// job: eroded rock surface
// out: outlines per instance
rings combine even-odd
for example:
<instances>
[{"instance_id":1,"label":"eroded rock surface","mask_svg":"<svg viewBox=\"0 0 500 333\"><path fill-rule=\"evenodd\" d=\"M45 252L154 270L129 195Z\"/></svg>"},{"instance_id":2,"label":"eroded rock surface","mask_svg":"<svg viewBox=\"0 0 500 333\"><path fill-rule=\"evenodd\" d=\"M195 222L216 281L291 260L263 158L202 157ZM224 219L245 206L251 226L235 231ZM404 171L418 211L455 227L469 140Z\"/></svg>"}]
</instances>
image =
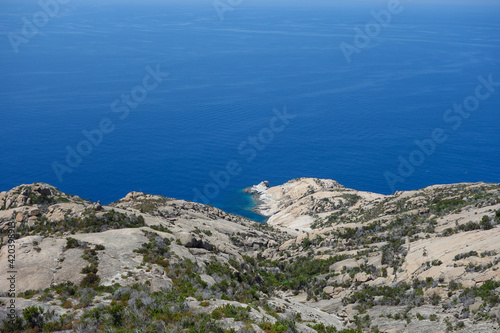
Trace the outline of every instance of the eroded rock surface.
<instances>
[{"instance_id":1,"label":"eroded rock surface","mask_svg":"<svg viewBox=\"0 0 500 333\"><path fill-rule=\"evenodd\" d=\"M91 332L129 327L141 331L180 331L191 324L203 331L233 329L238 332L267 332L285 327L300 332L323 332L327 329L355 328L364 331L399 332L442 332L452 329L459 332L490 332L498 330L500 315L500 185L479 183L430 186L420 190L384 195L347 189L333 180L300 178L272 188L265 181L248 190L260 198L259 211L270 218L267 224L258 223L211 206L132 191L121 200L108 205L90 202L61 192L51 185L39 183L19 186L0 194L0 302L2 311L9 300L9 238L14 241L18 314L27 306L41 306L52 328L63 331ZM6 311L0 312L0 320L6 318Z\"/></svg>"}]
</instances>

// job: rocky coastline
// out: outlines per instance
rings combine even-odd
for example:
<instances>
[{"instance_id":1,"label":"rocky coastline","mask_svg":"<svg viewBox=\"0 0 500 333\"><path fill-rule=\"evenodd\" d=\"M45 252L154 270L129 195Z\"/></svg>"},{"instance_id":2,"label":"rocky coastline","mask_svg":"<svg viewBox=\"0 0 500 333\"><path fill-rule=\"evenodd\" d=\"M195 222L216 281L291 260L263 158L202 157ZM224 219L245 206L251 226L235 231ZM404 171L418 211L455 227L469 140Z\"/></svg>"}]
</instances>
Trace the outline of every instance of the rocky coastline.
<instances>
[{"instance_id":1,"label":"rocky coastline","mask_svg":"<svg viewBox=\"0 0 500 333\"><path fill-rule=\"evenodd\" d=\"M267 217L271 216L273 214L268 210L270 209L269 204L270 198L266 196L267 191L269 188L269 181L263 181L260 183L244 189L243 191L251 195L256 205L251 209L256 213L262 216Z\"/></svg>"},{"instance_id":2,"label":"rocky coastline","mask_svg":"<svg viewBox=\"0 0 500 333\"><path fill-rule=\"evenodd\" d=\"M265 225L203 204L132 191L122 199L108 205L87 201L44 183L24 184L0 194L0 332L42 331L46 332L155 331L185 332L188 326L200 332L302 332L313 333L336 332L491 332L500 330L500 184L468 183L430 186L422 189L385 195L345 188L333 179L300 178L272 187L265 181L244 190L258 199L257 212L269 218ZM11 310L17 320L9 322Z\"/></svg>"}]
</instances>

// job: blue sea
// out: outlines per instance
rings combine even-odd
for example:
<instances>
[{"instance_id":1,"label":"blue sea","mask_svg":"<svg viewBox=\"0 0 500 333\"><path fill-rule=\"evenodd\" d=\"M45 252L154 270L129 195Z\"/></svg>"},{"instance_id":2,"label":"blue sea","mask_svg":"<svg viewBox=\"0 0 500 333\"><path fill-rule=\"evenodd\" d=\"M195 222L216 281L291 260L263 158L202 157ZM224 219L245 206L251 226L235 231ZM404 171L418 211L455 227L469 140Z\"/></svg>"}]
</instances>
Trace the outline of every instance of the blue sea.
<instances>
[{"instance_id":1,"label":"blue sea","mask_svg":"<svg viewBox=\"0 0 500 333\"><path fill-rule=\"evenodd\" d=\"M105 203L120 199L133 190L208 203L228 211L260 220L250 209L253 201L241 190L266 179L274 186L298 177L332 178L349 188L388 194L398 190L412 190L438 183L473 182L500 182L500 5L489 1L435 2L402 1L394 8L391 1L182 1L102 1L62 0L26 1L1 0L0 9L0 192L23 183L47 182L68 193Z\"/></svg>"}]
</instances>

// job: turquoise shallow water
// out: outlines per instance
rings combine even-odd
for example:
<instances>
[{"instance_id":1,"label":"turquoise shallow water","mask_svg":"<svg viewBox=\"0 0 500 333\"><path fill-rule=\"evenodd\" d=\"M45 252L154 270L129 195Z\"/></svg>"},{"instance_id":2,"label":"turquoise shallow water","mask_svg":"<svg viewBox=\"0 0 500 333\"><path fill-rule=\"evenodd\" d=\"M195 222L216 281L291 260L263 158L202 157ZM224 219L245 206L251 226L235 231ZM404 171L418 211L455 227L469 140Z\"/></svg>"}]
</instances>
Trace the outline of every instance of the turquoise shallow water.
<instances>
[{"instance_id":1,"label":"turquoise shallow water","mask_svg":"<svg viewBox=\"0 0 500 333\"><path fill-rule=\"evenodd\" d=\"M222 22L210 1L185 4L104 4L70 1L15 53L9 40L9 33L22 34L23 17L30 18L42 9L34 2L4 1L0 7L0 58L2 70L0 81L0 191L20 184L41 181L51 183L64 191L104 202L114 201L135 190L208 203L232 212L258 218L249 208L253 201L240 190L268 179L273 186L301 176L332 178L348 187L382 193L419 188L436 183L471 182L500 182L499 160L500 126L500 86L455 128L456 120L445 119L446 111L475 93L479 76L500 81L500 6L415 4L404 1L402 10L347 62L339 46L343 43L355 45L355 27L362 29L375 18L369 12L385 10L388 2L360 2L355 5L266 5L248 1L225 13ZM430 154L412 153L420 147L414 142L428 140L436 128L443 129L447 140L437 143ZM401 178L399 156L420 164ZM85 133L94 133L102 124L109 133L92 137L98 144L85 145ZM79 150L87 156L72 159L73 167L67 163L68 149ZM284 122L272 119L286 107L291 118ZM170 74L155 81L151 75L157 68ZM122 101L122 95L134 93L140 103ZM387 172L400 177L395 184L387 183ZM146 85L155 87L145 91L144 78L150 75ZM129 108L126 118L122 107Z\"/></svg>"}]
</instances>

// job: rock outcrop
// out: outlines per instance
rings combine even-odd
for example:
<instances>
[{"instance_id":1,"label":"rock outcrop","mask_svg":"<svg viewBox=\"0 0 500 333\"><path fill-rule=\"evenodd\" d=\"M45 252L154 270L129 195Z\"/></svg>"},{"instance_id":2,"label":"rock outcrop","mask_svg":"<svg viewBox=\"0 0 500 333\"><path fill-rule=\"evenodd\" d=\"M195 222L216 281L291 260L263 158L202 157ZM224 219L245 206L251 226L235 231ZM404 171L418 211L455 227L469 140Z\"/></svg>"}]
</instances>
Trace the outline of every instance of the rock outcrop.
<instances>
[{"instance_id":1,"label":"rock outcrop","mask_svg":"<svg viewBox=\"0 0 500 333\"><path fill-rule=\"evenodd\" d=\"M319 277L326 282L318 285L323 293L317 293L318 302L312 302L311 306L337 314L348 313L343 317L348 322L356 321L355 316L368 315L371 321L364 328L375 327L384 332L446 331L450 327L467 331L497 331L499 318L495 314L497 301L490 302L488 297L473 298L482 290L495 299L500 287L500 185L479 183L469 184L436 185L419 190L383 195L347 189L329 180L301 178L275 187L261 186L254 193L262 203L257 210L269 218L267 223L295 237L279 245L280 252L289 258L304 257L336 261L329 268L329 274ZM497 318L488 324L477 325L483 316ZM404 322L412 319L408 312L418 319L410 325ZM434 305L432 317L425 306ZM400 296L394 297L394 293L403 292Z\"/></svg>"},{"instance_id":2,"label":"rock outcrop","mask_svg":"<svg viewBox=\"0 0 500 333\"><path fill-rule=\"evenodd\" d=\"M31 315L21 323L23 329L34 329L34 325L42 325L45 331L70 331L83 332L112 331L125 328L140 331L184 331L188 326L204 332L222 332L229 329L239 332L326 332L350 328L362 331L398 332L441 332L452 330L467 332L491 332L499 329L500 313L500 185L479 183L431 186L420 190L384 195L347 189L333 180L300 178L272 188L266 181L247 190L261 201L257 211L269 217L268 224L258 223L211 206L133 191L115 203L104 205L66 194L47 184L22 185L0 194L0 329L15 330L6 320L11 299L16 299L16 314L22 319L22 310L28 308ZM14 285L16 298L10 291ZM9 280L13 273L16 281Z\"/></svg>"}]
</instances>

